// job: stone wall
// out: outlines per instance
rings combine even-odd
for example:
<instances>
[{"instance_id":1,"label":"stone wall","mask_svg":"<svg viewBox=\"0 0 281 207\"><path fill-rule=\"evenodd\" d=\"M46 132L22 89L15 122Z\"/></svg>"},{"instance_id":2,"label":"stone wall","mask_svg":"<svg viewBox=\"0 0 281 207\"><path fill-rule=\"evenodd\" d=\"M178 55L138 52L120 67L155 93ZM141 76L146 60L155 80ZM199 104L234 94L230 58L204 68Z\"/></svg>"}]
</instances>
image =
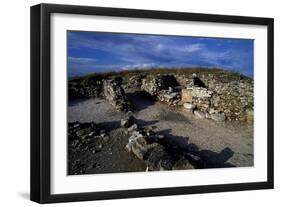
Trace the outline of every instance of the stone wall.
<instances>
[{"instance_id":1,"label":"stone wall","mask_svg":"<svg viewBox=\"0 0 281 207\"><path fill-rule=\"evenodd\" d=\"M253 80L247 77L227 72L216 74L209 74L205 73L196 75L196 78L200 79L204 84L206 88L197 86L194 82L194 74L188 75L179 75L175 78L180 82L182 86L188 87L182 91L183 102L188 102L192 103L197 106L200 111L206 112L210 114L217 113L224 113L228 120L236 120L245 121L250 119L253 111L254 101L254 84Z\"/></svg>"},{"instance_id":2,"label":"stone wall","mask_svg":"<svg viewBox=\"0 0 281 207\"><path fill-rule=\"evenodd\" d=\"M70 99L85 98L96 97L101 96L102 92L103 80L105 79L101 76L97 76L90 78L86 78L82 80L74 80L68 81L68 98Z\"/></svg>"},{"instance_id":3,"label":"stone wall","mask_svg":"<svg viewBox=\"0 0 281 207\"><path fill-rule=\"evenodd\" d=\"M118 78L113 78L115 79L105 80L104 79L103 88L103 95L108 102L116 109L119 111L129 111L130 109L130 105L123 88L121 87L122 81L122 79Z\"/></svg>"},{"instance_id":4,"label":"stone wall","mask_svg":"<svg viewBox=\"0 0 281 207\"><path fill-rule=\"evenodd\" d=\"M202 117L213 119L217 121L228 120L235 120L253 122L254 92L254 81L250 78L238 74L225 71L217 72L206 72L174 74L170 73L156 74L145 72L137 75L127 76L123 82L120 78L96 76L78 81L69 81L69 98L94 97L104 97L115 109L123 111L128 111L130 106L123 88L132 91L144 91L149 94L157 100L172 106L183 106L187 110Z\"/></svg>"},{"instance_id":5,"label":"stone wall","mask_svg":"<svg viewBox=\"0 0 281 207\"><path fill-rule=\"evenodd\" d=\"M145 91L151 95L154 96L156 96L160 91L169 89L171 86L171 88L179 86L178 85L178 83L174 75L164 74L165 75L158 74L160 75L149 75L142 79L142 81L141 90Z\"/></svg>"},{"instance_id":6,"label":"stone wall","mask_svg":"<svg viewBox=\"0 0 281 207\"><path fill-rule=\"evenodd\" d=\"M253 90L254 84L253 80L247 77L234 73L229 72L213 73L206 73L190 74L184 74L180 75L176 74L149 75L142 80L141 90L145 91L156 98L156 99L169 105L176 105L174 106L183 105L188 110L192 112L197 111L195 114L200 114L200 117L210 118L216 121L231 120L235 120L252 122L253 118L254 92Z\"/></svg>"}]
</instances>

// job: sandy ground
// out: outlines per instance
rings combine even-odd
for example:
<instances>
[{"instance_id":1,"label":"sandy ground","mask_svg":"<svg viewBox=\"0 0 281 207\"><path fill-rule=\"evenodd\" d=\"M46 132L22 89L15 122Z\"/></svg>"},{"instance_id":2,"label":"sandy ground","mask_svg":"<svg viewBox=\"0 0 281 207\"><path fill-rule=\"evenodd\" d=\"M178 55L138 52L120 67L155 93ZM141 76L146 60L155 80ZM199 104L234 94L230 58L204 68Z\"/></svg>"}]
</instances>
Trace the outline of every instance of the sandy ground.
<instances>
[{"instance_id":1,"label":"sandy ground","mask_svg":"<svg viewBox=\"0 0 281 207\"><path fill-rule=\"evenodd\" d=\"M201 158L205 159L207 164L216 161L216 166L221 167L234 166L238 167L253 166L253 126L244 123L234 122L230 122L218 123L211 120L203 119L198 119L192 114L181 108L169 107L161 103L156 102L142 94L136 93L128 93L128 97L134 108L134 115L138 120L138 124L145 126L156 126L156 132L164 134L172 139L180 141L180 144L188 146L196 151L200 151ZM110 134L110 139L101 152L93 155L97 165L86 173L104 173L138 171L144 171L146 167L143 162L127 152L124 148L128 140L128 135L124 133L124 130L120 128L120 120L123 116L122 112L117 112L104 100L96 98L69 102L68 113L68 122L74 121L87 122L93 121L102 125L107 128Z\"/></svg>"}]
</instances>

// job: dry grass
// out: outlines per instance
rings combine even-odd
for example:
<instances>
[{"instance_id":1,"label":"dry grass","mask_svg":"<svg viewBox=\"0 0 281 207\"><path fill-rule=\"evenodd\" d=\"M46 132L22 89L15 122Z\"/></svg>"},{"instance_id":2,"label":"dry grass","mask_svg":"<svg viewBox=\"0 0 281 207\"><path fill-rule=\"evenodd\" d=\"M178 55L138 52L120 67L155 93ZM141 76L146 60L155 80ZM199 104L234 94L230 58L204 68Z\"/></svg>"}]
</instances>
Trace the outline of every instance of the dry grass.
<instances>
[{"instance_id":1,"label":"dry grass","mask_svg":"<svg viewBox=\"0 0 281 207\"><path fill-rule=\"evenodd\" d=\"M79 82L83 80L99 80L104 79L110 77L118 77L127 78L136 75L143 75L145 76L151 74L151 75L164 74L171 74L169 73L176 74L190 74L194 73L201 74L205 73L212 74L227 74L233 76L239 77L243 76L244 77L243 75L235 71L231 71L225 70L221 68L207 68L195 67L191 67L189 68L157 68L143 69L125 70L121 71L103 72L94 73L79 77L74 77L68 80L71 80L69 81Z\"/></svg>"}]
</instances>

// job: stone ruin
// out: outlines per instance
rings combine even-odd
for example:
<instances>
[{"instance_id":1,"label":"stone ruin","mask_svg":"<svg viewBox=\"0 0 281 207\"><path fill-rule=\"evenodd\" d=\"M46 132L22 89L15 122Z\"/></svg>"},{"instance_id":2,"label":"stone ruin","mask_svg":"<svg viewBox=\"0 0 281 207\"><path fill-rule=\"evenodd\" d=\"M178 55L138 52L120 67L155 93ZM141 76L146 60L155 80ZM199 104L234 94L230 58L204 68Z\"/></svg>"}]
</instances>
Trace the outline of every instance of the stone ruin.
<instances>
[{"instance_id":1,"label":"stone ruin","mask_svg":"<svg viewBox=\"0 0 281 207\"><path fill-rule=\"evenodd\" d=\"M126 129L129 136L126 150L145 162L149 171L160 170L174 170L199 168L206 165L199 152L191 153L192 149L183 149L180 143L172 143L170 138L155 132L153 127L139 127L137 120L130 111L131 107L124 90L125 87L132 89L146 92L159 101L170 106L181 108L186 111L201 119L210 119L219 122L227 120L233 120L246 121L251 124L253 123L253 111L254 101L253 80L246 77L224 73L217 74L205 73L202 74L184 74L146 75L132 76L122 86L122 79L113 77L107 78L97 76L97 77L85 79L81 81L70 81L68 87L68 94L69 98L81 98L98 97L103 98L109 102L116 110L126 112L126 117L121 120L121 126ZM105 143L109 138L106 132L95 123L84 123L74 122L68 124L68 148L70 157L68 162L68 170L69 174L84 174L88 169L92 167L93 160L84 159L79 155L84 154L92 155L101 151ZM210 166L217 166L215 163Z\"/></svg>"},{"instance_id":2,"label":"stone ruin","mask_svg":"<svg viewBox=\"0 0 281 207\"><path fill-rule=\"evenodd\" d=\"M210 168L231 167L235 166L227 162L226 156L231 157L234 152L230 148L226 148L219 152L214 152L207 150L200 150L195 144L189 143L187 137L170 137L169 134L161 134L160 132L156 132L156 126L144 127L140 127L137 121L130 112L120 121L127 124L122 126L126 129L129 138L125 149L136 157L144 162L147 166L146 171L155 171L178 170L197 169Z\"/></svg>"},{"instance_id":3,"label":"stone ruin","mask_svg":"<svg viewBox=\"0 0 281 207\"><path fill-rule=\"evenodd\" d=\"M116 110L121 111L125 111L125 112L130 110L130 105L125 93L124 90L121 85L122 83L122 79L120 78L114 78L116 79L104 80L103 87L103 95L105 98Z\"/></svg>"},{"instance_id":4,"label":"stone ruin","mask_svg":"<svg viewBox=\"0 0 281 207\"><path fill-rule=\"evenodd\" d=\"M200 78L194 74L190 77L180 77L181 81L185 80L187 87L182 90L182 100L184 108L189 111L194 112L195 115L200 118L209 118L215 121L224 121L225 119L232 120L247 121L252 124L253 118L253 102L254 104L253 95L253 81L248 78L241 76L232 76L225 74L209 74L201 75L200 80L205 85L197 86L193 80L196 76L197 81Z\"/></svg>"},{"instance_id":5,"label":"stone ruin","mask_svg":"<svg viewBox=\"0 0 281 207\"><path fill-rule=\"evenodd\" d=\"M103 78L104 80L103 76L96 75L96 76L83 79L84 80L74 80L68 81L68 98L72 99L83 98L97 97L101 96L102 92Z\"/></svg>"},{"instance_id":6,"label":"stone ruin","mask_svg":"<svg viewBox=\"0 0 281 207\"><path fill-rule=\"evenodd\" d=\"M180 92L179 85L177 81L174 76L175 75L161 75L159 74L155 76L151 75L150 75L143 79L142 82L141 89L157 99L157 100L168 104L169 105L178 105L180 101Z\"/></svg>"},{"instance_id":7,"label":"stone ruin","mask_svg":"<svg viewBox=\"0 0 281 207\"><path fill-rule=\"evenodd\" d=\"M246 121L252 124L253 118L253 106L254 102L253 95L253 80L245 77L225 72L223 73L182 74L164 74L150 75L144 74L134 75L126 79L122 86L122 79L111 77L109 79L101 76L95 76L79 82L69 81L69 98L94 97L100 97L104 98L117 110L126 112L132 109L123 89L134 91L143 91L155 98L157 100L171 106L178 106L183 107L187 111L192 113L199 118L207 118L216 121L233 120Z\"/></svg>"},{"instance_id":8,"label":"stone ruin","mask_svg":"<svg viewBox=\"0 0 281 207\"><path fill-rule=\"evenodd\" d=\"M207 118L216 121L233 120L246 121L252 124L253 118L253 81L248 78L241 76L223 73L221 74L204 74L199 76L195 74L185 75L149 75L145 78L142 79L142 84L140 88L158 100L171 106L182 106L187 111L192 113L199 118Z\"/></svg>"},{"instance_id":9,"label":"stone ruin","mask_svg":"<svg viewBox=\"0 0 281 207\"><path fill-rule=\"evenodd\" d=\"M165 136L158 134L153 131L152 127L139 127L135 118L130 114L128 114L127 117L122 120L121 121L121 125L126 128L129 135L128 143L125 148L129 152L135 155L138 159L142 160L146 163L147 167L147 171L171 170L194 169L194 167L181 151L177 151L177 153L171 152L168 148L168 142L165 141ZM122 123L126 123L126 125L122 124Z\"/></svg>"},{"instance_id":10,"label":"stone ruin","mask_svg":"<svg viewBox=\"0 0 281 207\"><path fill-rule=\"evenodd\" d=\"M85 174L86 170L92 167L93 160L87 160L92 157L91 154L99 153L103 149L104 143L108 141L109 137L104 129L99 126L93 122L86 123L74 122L69 122L68 125L68 156L69 154L68 163L68 174ZM88 159L83 159L83 156L87 156L88 155Z\"/></svg>"},{"instance_id":11,"label":"stone ruin","mask_svg":"<svg viewBox=\"0 0 281 207\"><path fill-rule=\"evenodd\" d=\"M130 104L127 98L124 90L122 86L122 78L117 78L105 79L104 77L100 76L96 76L94 77L85 79L85 80L74 82L76 81L70 81L68 87L68 97L71 99L83 98L98 97L103 98L109 102L116 110L126 112L130 110Z\"/></svg>"}]
</instances>

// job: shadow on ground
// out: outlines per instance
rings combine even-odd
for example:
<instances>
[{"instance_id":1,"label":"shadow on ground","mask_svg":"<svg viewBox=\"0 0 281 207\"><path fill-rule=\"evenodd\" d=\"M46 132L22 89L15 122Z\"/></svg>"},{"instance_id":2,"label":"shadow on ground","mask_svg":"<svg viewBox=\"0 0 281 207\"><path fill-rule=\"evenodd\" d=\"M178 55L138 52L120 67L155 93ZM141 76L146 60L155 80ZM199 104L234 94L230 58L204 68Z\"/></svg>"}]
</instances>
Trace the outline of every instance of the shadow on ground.
<instances>
[{"instance_id":1,"label":"shadow on ground","mask_svg":"<svg viewBox=\"0 0 281 207\"><path fill-rule=\"evenodd\" d=\"M213 168L217 168L234 167L236 166L226 161L228 161L233 155L235 153L228 147L224 148L221 152L218 153L210 150L201 150L198 146L194 144L189 142L189 137L177 136L171 134L172 129L167 129L156 132L158 134L162 135L165 137L157 142L164 146L169 153L173 158L175 160L179 160L183 155L196 169ZM121 127L120 125L120 121L113 121L111 122L104 122L99 124L109 131L115 130ZM145 120L138 119L137 122L140 127L144 127L153 125L159 122L159 120L143 121Z\"/></svg>"},{"instance_id":2,"label":"shadow on ground","mask_svg":"<svg viewBox=\"0 0 281 207\"><path fill-rule=\"evenodd\" d=\"M117 129L121 127L120 121L112 121L108 122L103 122L99 123L99 127L100 126L108 131L116 130Z\"/></svg>"},{"instance_id":3,"label":"shadow on ground","mask_svg":"<svg viewBox=\"0 0 281 207\"><path fill-rule=\"evenodd\" d=\"M205 168L217 168L234 167L236 166L228 162L227 161L233 156L234 152L228 147L224 148L221 152L218 153L210 150L200 150L198 146L192 143L189 143L189 139L188 137L178 136L171 134L171 129L168 129L160 131L157 133L164 135L165 138L160 142L170 153L171 155L175 154L179 154L183 156L190 161L191 164L196 168L202 169Z\"/></svg>"},{"instance_id":4,"label":"shadow on ground","mask_svg":"<svg viewBox=\"0 0 281 207\"><path fill-rule=\"evenodd\" d=\"M68 104L67 102L68 106L68 107L72 107L78 105L76 104L80 104L84 102L85 101L89 100L89 98L79 98L75 99L68 99Z\"/></svg>"},{"instance_id":5,"label":"shadow on ground","mask_svg":"<svg viewBox=\"0 0 281 207\"><path fill-rule=\"evenodd\" d=\"M136 91L138 92L128 93L126 94L129 101L132 105L133 108L135 112L138 112L147 108L150 106L155 104L155 101L153 97L147 93L142 91Z\"/></svg>"}]
</instances>

